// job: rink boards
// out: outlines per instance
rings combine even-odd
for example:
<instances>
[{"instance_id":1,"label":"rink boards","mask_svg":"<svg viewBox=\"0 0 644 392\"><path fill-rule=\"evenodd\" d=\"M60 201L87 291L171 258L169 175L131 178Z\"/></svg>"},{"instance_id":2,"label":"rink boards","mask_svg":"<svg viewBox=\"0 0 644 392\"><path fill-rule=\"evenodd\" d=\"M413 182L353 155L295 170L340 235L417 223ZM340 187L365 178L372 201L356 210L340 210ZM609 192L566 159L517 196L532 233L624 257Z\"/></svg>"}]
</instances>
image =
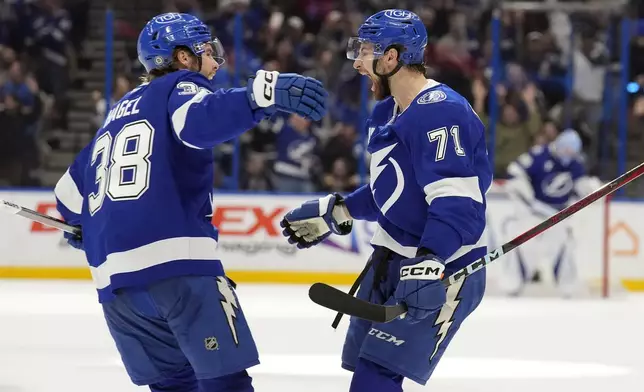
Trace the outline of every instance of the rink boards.
<instances>
[{"instance_id":1,"label":"rink boards","mask_svg":"<svg viewBox=\"0 0 644 392\"><path fill-rule=\"evenodd\" d=\"M335 284L351 284L364 265L371 251L369 243L374 227L372 223L357 221L351 234L343 237L334 236L328 241L310 250L298 250L288 244L281 235L280 221L285 212L312 197L284 195L219 194L214 199L213 223L220 229L219 254L229 275L236 281L263 283L309 283L320 281ZM604 225L604 203L597 202L571 218L577 245L575 254L580 273L586 281L598 284L604 277L604 241L607 237L610 279L630 290L644 290L644 261L640 251L640 240L644 233L644 202L611 202L609 225ZM18 216L6 215L0 218L0 277L60 279L90 279L83 253L69 247L62 239L61 233ZM488 196L488 228L485 235L490 246L498 245L511 234L503 232L503 227L514 218L512 204L499 192L494 192ZM0 198L58 217L53 193L49 191L0 191ZM494 268L490 268L491 279L499 272Z\"/></svg>"}]
</instances>

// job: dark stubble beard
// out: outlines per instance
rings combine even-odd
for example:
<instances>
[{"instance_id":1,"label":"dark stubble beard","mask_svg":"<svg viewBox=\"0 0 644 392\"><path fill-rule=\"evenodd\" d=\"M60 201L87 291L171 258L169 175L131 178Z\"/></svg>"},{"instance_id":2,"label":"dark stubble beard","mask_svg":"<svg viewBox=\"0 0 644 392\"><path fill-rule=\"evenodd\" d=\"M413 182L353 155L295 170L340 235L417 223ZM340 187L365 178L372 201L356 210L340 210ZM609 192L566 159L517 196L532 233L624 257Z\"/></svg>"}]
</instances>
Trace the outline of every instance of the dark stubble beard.
<instances>
[{"instance_id":1,"label":"dark stubble beard","mask_svg":"<svg viewBox=\"0 0 644 392\"><path fill-rule=\"evenodd\" d=\"M387 78L377 75L377 79L374 81L372 78L372 83L375 83L374 94L374 98L378 101L383 100L391 95L391 92Z\"/></svg>"}]
</instances>

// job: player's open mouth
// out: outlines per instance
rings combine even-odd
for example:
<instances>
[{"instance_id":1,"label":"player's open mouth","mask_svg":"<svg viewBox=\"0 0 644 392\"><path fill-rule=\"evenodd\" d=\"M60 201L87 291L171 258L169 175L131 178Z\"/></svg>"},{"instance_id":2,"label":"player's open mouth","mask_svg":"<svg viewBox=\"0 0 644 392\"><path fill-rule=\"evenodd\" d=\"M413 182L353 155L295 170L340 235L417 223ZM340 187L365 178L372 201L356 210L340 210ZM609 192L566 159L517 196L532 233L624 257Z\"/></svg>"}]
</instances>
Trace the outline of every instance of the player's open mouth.
<instances>
[{"instance_id":1,"label":"player's open mouth","mask_svg":"<svg viewBox=\"0 0 644 392\"><path fill-rule=\"evenodd\" d=\"M370 88L372 92L375 92L376 90L376 86L377 80L376 80L371 76L369 76L369 78L371 82L371 88Z\"/></svg>"}]
</instances>

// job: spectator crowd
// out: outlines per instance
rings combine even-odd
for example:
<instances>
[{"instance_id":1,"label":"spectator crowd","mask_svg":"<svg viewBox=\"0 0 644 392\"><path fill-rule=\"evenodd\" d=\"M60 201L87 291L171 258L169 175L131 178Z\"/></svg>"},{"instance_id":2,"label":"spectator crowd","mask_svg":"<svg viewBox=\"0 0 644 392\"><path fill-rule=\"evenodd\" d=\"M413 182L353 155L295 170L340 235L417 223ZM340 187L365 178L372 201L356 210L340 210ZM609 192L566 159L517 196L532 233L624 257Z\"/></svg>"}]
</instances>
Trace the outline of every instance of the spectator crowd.
<instances>
[{"instance_id":1,"label":"spectator crowd","mask_svg":"<svg viewBox=\"0 0 644 392\"><path fill-rule=\"evenodd\" d=\"M247 76L259 69L301 73L321 80L329 91L329 115L317 124L295 115L276 114L239 138L213 150L217 163L215 188L286 192L350 191L368 179L368 159L363 149L366 137L363 121L374 101L363 102L363 90L368 88L344 55L347 42L367 16L384 8L407 8L418 14L427 28L429 42L425 57L427 76L445 83L467 98L487 126L493 119L488 106L492 93L499 104L495 124L495 177L504 178L507 165L532 146L551 142L564 128L574 128L582 135L587 165L593 174L615 177L610 163L616 161L617 137L615 109L618 98L619 18L608 13L580 13L576 14L504 11L501 17L500 55L502 60L500 83L491 90L492 58L491 19L494 0L218 0L162 0L163 11L186 12L203 18L226 48L226 61L213 82L223 88L244 85ZM37 165L38 133L44 127L66 127L67 92L72 84L75 54L80 50L86 25L87 0L7 0L0 4L0 147L0 180L8 184L29 184L30 172ZM634 87L629 95L628 160L641 159L641 151L634 145L640 140L644 118L644 55L644 31L632 41L630 69ZM129 62L120 64L110 102L114 102L135 85L142 69L131 52ZM92 94L96 108L92 127L100 127L107 102L98 90ZM626 14L634 18L644 18L644 5L634 0ZM131 24L129 40L135 40L141 26ZM239 177L234 175L238 161Z\"/></svg>"}]
</instances>

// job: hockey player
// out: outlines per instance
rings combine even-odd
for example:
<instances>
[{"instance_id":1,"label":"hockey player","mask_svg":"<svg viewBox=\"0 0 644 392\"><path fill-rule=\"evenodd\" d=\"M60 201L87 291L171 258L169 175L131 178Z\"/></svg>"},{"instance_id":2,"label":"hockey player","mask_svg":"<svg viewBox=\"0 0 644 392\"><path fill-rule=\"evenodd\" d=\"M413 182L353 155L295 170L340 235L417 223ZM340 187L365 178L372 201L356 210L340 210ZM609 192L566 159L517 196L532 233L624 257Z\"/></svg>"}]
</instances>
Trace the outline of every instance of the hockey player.
<instances>
[{"instance_id":1,"label":"hockey player","mask_svg":"<svg viewBox=\"0 0 644 392\"><path fill-rule=\"evenodd\" d=\"M82 238L69 237L71 245L84 249L108 326L131 380L138 385L148 385L152 391L250 392L254 389L246 369L259 363L256 347L232 285L226 276L216 251L218 234L212 223L213 147L244 132L277 110L296 113L316 121L324 115L326 93L319 81L294 74L260 71L248 81L248 88L212 91L211 79L223 61L223 51L207 26L190 14L167 13L157 16L147 23L138 39L138 56L147 71L147 81L125 95L112 109L93 140L77 157L55 188L59 211L69 223L82 226Z\"/></svg>"},{"instance_id":2,"label":"hockey player","mask_svg":"<svg viewBox=\"0 0 644 392\"><path fill-rule=\"evenodd\" d=\"M396 9L381 11L370 17L360 26L357 37L350 40L347 55L359 73L371 78L373 95L379 100L368 121L371 182L345 197L333 194L308 202L288 213L282 221L285 237L300 248L308 248L321 242L332 233L341 235L349 233L354 219L377 221L377 227L371 242L374 248L358 293L359 298L378 304L407 303L408 311L404 317L387 324L378 324L355 318L351 319L342 354L342 367L354 373L349 391L391 392L400 391L405 377L423 385L427 382L449 343L465 319L480 303L485 289L485 271L477 273L446 290L439 279L485 255L487 251L482 239L485 226L486 194L492 179L492 168L488 161L483 124L466 100L447 86L425 77L423 59L427 38L425 26L414 12Z\"/></svg>"},{"instance_id":3,"label":"hockey player","mask_svg":"<svg viewBox=\"0 0 644 392\"><path fill-rule=\"evenodd\" d=\"M553 215L571 203L575 197L582 198L599 188L601 184L597 178L588 176L580 157L582 142L576 131L569 129L562 132L551 144L535 146L508 166L508 173L511 177L506 183L504 187L515 204L515 212L510 220L503 224L504 235L509 238L513 237ZM574 239L570 220L565 220L508 255L502 261L503 271L500 281L501 288L512 295L520 294L526 283L531 281L536 274L546 281L555 281L562 295L568 298L578 290L578 277L574 257Z\"/></svg>"}]
</instances>

